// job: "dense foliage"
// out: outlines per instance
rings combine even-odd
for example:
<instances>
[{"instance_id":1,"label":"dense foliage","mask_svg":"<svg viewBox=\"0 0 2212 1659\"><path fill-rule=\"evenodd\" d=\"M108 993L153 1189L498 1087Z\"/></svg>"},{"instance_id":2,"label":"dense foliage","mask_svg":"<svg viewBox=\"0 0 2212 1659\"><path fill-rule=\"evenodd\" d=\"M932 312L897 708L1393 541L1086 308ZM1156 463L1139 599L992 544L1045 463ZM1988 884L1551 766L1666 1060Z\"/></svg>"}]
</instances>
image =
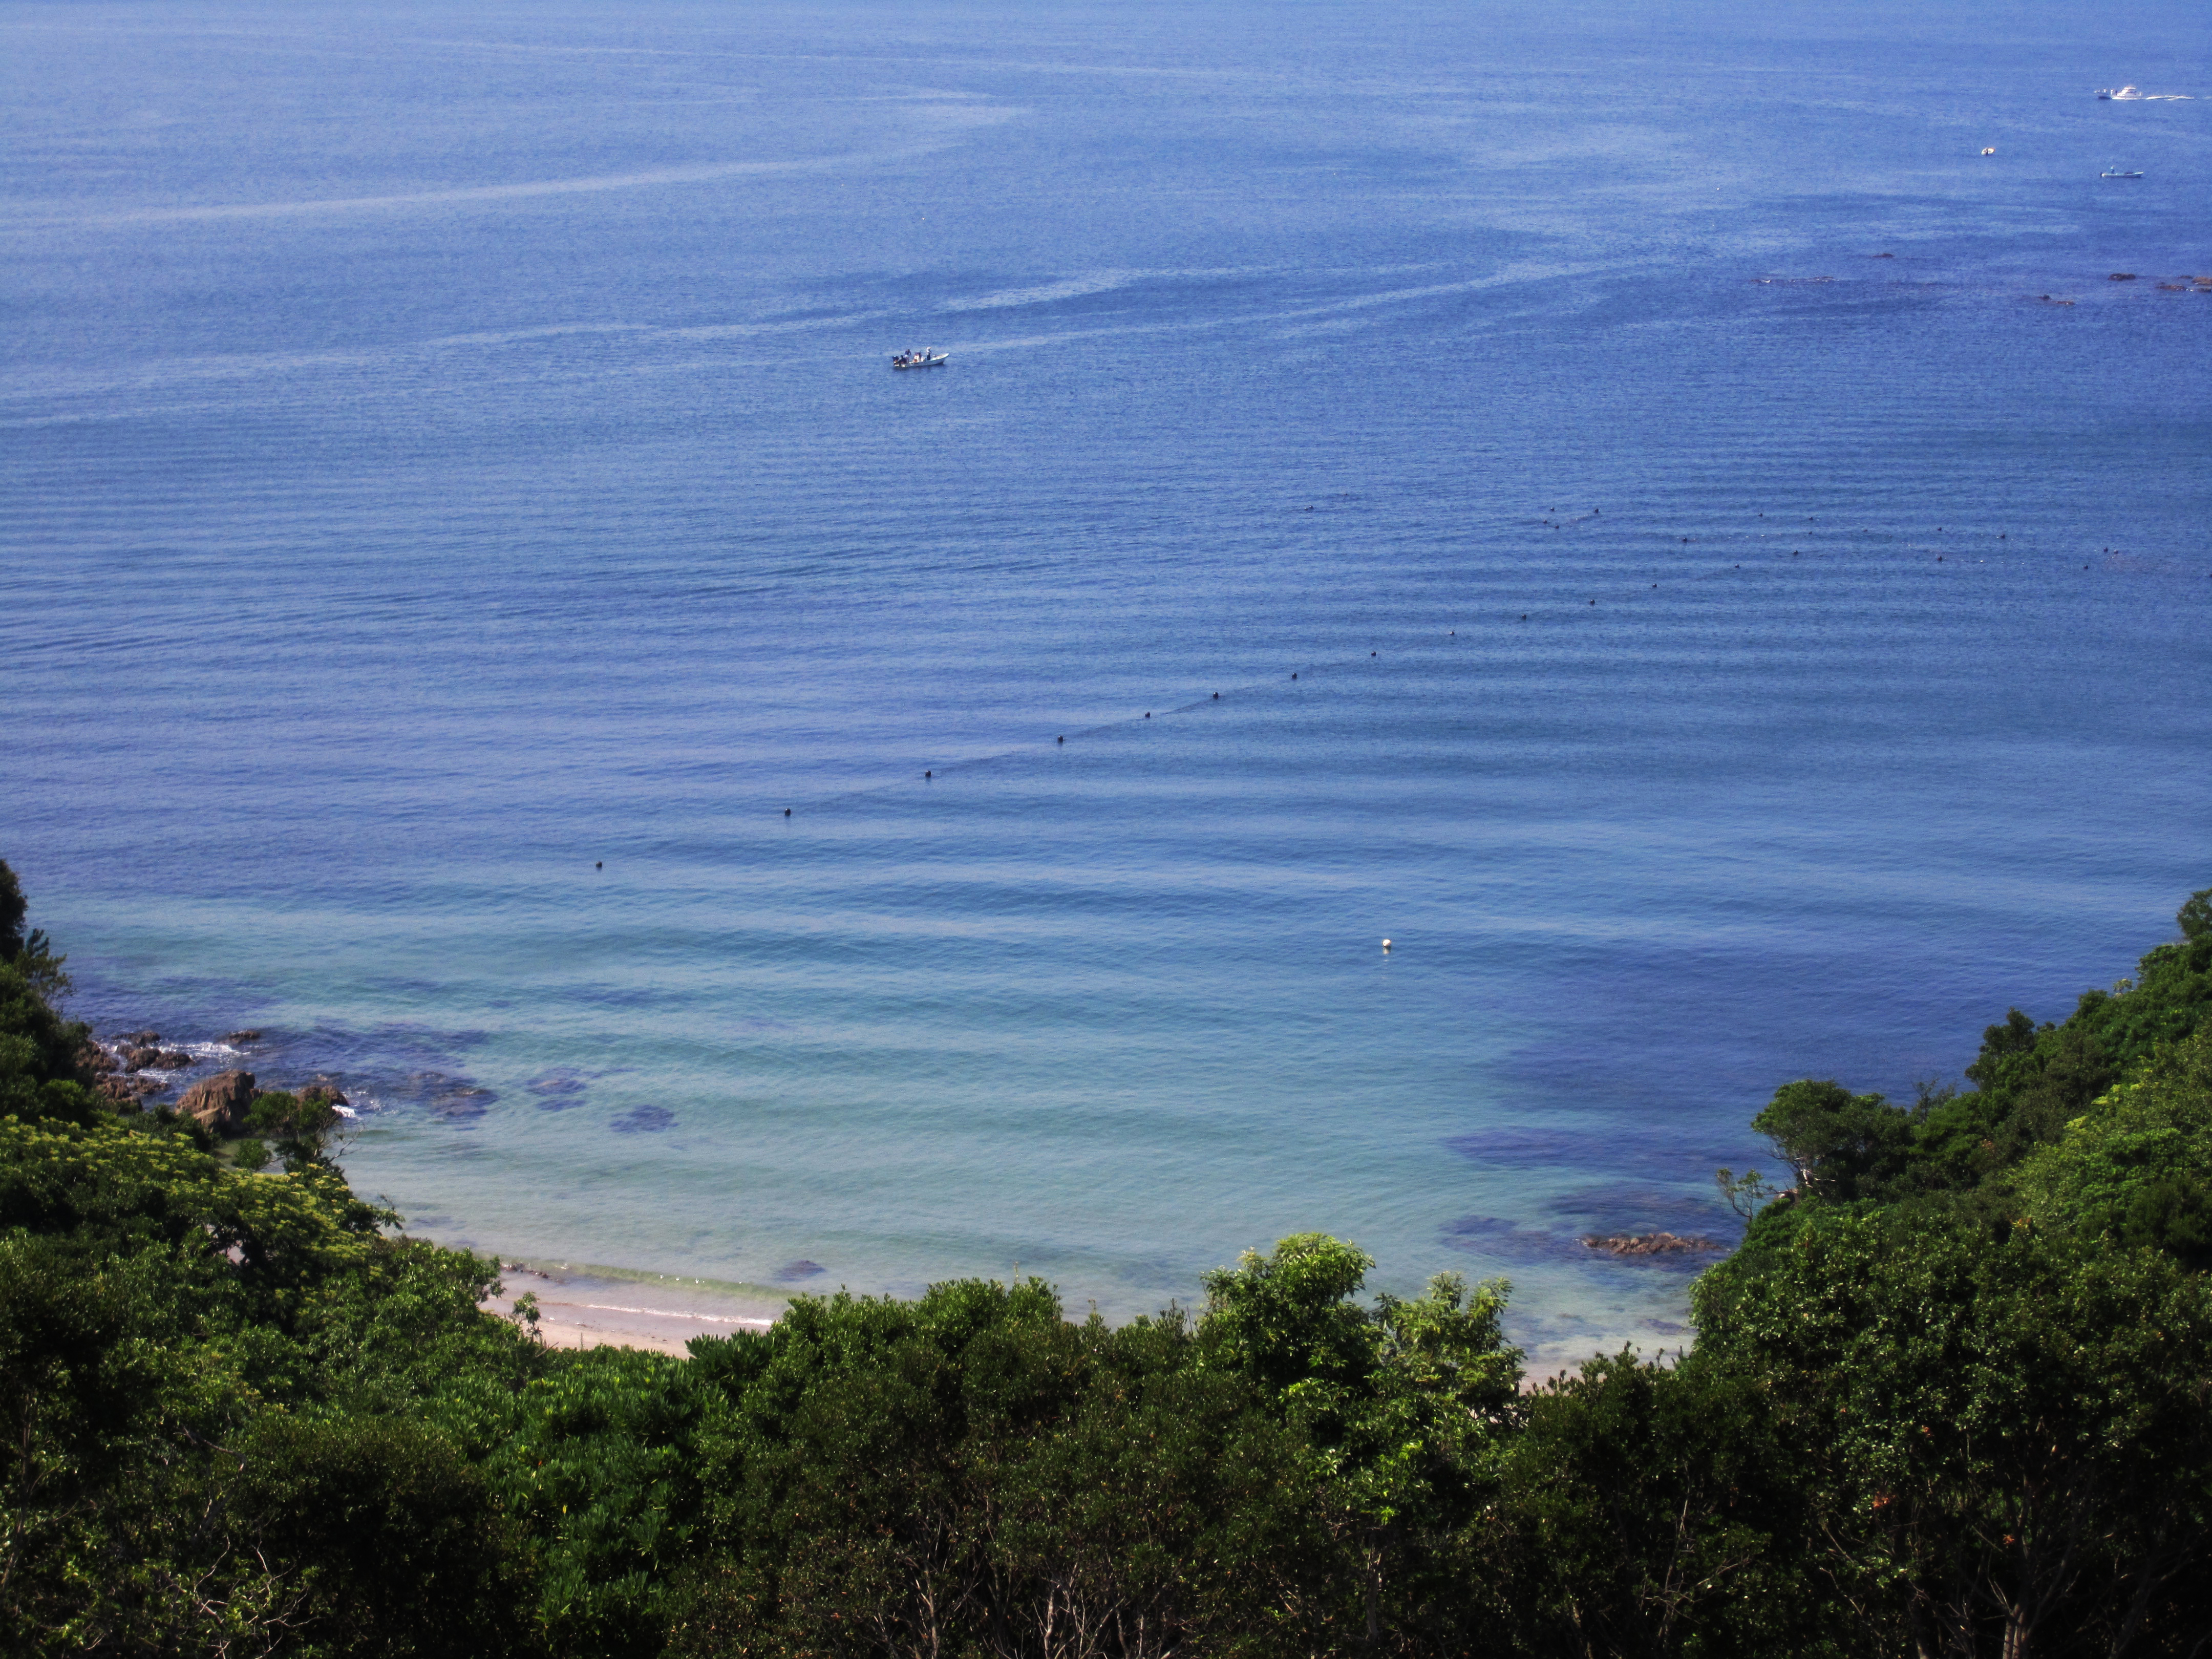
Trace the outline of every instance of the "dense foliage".
<instances>
[{"instance_id":1,"label":"dense foliage","mask_svg":"<svg viewBox=\"0 0 2212 1659\"><path fill-rule=\"evenodd\" d=\"M916 1301L801 1297L769 1334L696 1340L688 1361L626 1350L549 1351L532 1324L480 1312L495 1264L397 1234L396 1218L357 1201L322 1150L331 1113L318 1097L264 1093L228 1139L99 1094L80 1028L54 1012L67 981L0 866L0 1650L13 1654L761 1656L763 1659L1167 1659L1168 1655L2196 1655L2212 1647L2212 895L2184 908L2182 938L2059 1024L1992 1025L1963 1093L1929 1091L1910 1109L1815 1079L1788 1085L1758 1121L1797 1173L1788 1193L1729 1178L1726 1190L1757 1214L1742 1248L1697 1284L1695 1349L1671 1367L1620 1355L1533 1390L1502 1330L1506 1287L1439 1279L1421 1298L1359 1300L1369 1261L1339 1240L1302 1235L1210 1276L1200 1313L1074 1324L1042 1282L941 1284Z\"/></svg>"}]
</instances>

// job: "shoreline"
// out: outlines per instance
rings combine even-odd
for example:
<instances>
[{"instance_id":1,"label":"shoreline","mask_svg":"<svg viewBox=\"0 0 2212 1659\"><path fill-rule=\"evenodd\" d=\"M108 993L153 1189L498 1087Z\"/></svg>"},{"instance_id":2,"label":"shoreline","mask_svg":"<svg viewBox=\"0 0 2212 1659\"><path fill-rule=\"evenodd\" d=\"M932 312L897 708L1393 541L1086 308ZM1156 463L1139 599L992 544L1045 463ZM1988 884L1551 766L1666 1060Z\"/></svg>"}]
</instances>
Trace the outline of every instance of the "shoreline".
<instances>
[{"instance_id":1,"label":"shoreline","mask_svg":"<svg viewBox=\"0 0 2212 1659\"><path fill-rule=\"evenodd\" d=\"M702 1335L726 1336L739 1331L764 1332L773 1326L790 1298L768 1287L649 1274L601 1266L502 1257L499 1258L500 1289L478 1304L486 1311L507 1319L522 1297L534 1297L539 1317L536 1329L548 1346L569 1350L614 1346L686 1357L690 1340Z\"/></svg>"},{"instance_id":2,"label":"shoreline","mask_svg":"<svg viewBox=\"0 0 2212 1659\"><path fill-rule=\"evenodd\" d=\"M501 1290L478 1304L485 1312L510 1319L519 1299L532 1296L539 1313L537 1332L549 1347L568 1350L632 1348L685 1359L691 1339L772 1329L793 1297L765 1285L682 1278L612 1266L498 1256ZM1590 1342L1577 1338L1531 1343L1524 1349L1519 1392L1528 1395L1577 1373L1585 1362L1619 1352L1624 1340L1644 1358L1662 1364L1687 1348L1689 1333L1683 1331L1673 1341L1626 1339Z\"/></svg>"},{"instance_id":3,"label":"shoreline","mask_svg":"<svg viewBox=\"0 0 2212 1659\"><path fill-rule=\"evenodd\" d=\"M502 1289L478 1304L496 1317L510 1318L520 1297L536 1297L538 1334L549 1346L570 1350L615 1346L684 1358L694 1337L770 1329L794 1294L780 1285L693 1277L589 1261L511 1255L465 1236L440 1238L404 1229L403 1235L477 1252L497 1265ZM104 1060L110 1091L149 1105L161 1105L220 1068L258 1067L247 1075L283 1090L319 1085L330 1090L348 1129L361 1127L365 1114L346 1100L345 1084L363 1090L360 1079L313 1061L332 1056L296 1054L283 1033L240 1028L219 1036L178 1039L155 1053L162 1038L150 1027L126 1031L110 1015L91 1041ZM1674 1320L1592 1330L1569 1317L1565 1330L1538 1314L1521 1336L1527 1388L1571 1374L1589 1359L1628 1348L1656 1358L1686 1345L1687 1329ZM1595 1254L1618 1258L1665 1260L1725 1252L1727 1246L1701 1235L1583 1234L1575 1242ZM365 1093L362 1105L373 1115L382 1103ZM344 1168L343 1139L331 1155Z\"/></svg>"}]
</instances>

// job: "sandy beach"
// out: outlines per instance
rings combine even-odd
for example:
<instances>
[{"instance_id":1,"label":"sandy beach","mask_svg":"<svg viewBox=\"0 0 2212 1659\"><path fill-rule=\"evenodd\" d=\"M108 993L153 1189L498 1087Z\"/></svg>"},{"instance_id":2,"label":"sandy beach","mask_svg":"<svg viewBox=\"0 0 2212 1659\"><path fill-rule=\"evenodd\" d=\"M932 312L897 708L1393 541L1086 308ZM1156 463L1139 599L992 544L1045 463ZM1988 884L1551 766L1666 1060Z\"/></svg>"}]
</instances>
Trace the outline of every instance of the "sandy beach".
<instances>
[{"instance_id":1,"label":"sandy beach","mask_svg":"<svg viewBox=\"0 0 2212 1659\"><path fill-rule=\"evenodd\" d=\"M732 1286L629 1274L556 1263L507 1261L502 1264L502 1292L483 1302L484 1309L503 1317L511 1315L518 1298L534 1296L539 1314L538 1330L549 1346L564 1348L625 1346L683 1356L693 1337L767 1330L782 1310L783 1298L764 1287Z\"/></svg>"}]
</instances>

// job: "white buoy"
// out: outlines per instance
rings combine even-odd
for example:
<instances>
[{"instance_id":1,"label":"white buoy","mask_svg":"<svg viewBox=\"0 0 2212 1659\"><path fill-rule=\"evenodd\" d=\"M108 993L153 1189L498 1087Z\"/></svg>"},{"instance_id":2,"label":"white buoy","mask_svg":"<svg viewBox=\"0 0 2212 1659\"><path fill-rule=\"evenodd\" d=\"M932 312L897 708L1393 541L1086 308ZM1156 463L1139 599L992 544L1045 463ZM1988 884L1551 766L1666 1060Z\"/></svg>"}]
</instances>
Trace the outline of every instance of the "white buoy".
<instances>
[{"instance_id":1,"label":"white buoy","mask_svg":"<svg viewBox=\"0 0 2212 1659\"><path fill-rule=\"evenodd\" d=\"M1382 940L1382 948L1386 953L1392 949L1392 941L1386 938Z\"/></svg>"}]
</instances>

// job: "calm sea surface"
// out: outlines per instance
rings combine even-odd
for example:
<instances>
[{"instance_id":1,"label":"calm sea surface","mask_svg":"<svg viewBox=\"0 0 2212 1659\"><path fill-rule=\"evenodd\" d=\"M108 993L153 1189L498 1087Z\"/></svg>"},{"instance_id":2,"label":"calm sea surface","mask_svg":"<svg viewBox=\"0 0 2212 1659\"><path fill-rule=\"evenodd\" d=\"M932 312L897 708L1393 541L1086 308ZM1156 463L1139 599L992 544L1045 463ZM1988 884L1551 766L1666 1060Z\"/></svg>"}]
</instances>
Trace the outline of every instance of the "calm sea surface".
<instances>
[{"instance_id":1,"label":"calm sea surface","mask_svg":"<svg viewBox=\"0 0 2212 1659\"><path fill-rule=\"evenodd\" d=\"M1515 1279L1519 1335L1548 1351L1680 1340L1686 1273L1590 1258L1578 1233L1656 1227L1729 1234L1710 1171L1759 1158L1744 1122L1782 1080L1812 1073L1896 1093L1956 1070L2010 1002L2048 1018L2128 969L2212 872L2212 295L2160 287L2212 271L2212 18L2202 6L1158 4L25 4L0 5L0 846L71 958L85 1018L205 1042L251 1024L265 1083L338 1075L362 1112L346 1166L437 1238L714 1279L908 1291L936 1277L1036 1271L1116 1316L1194 1296L1202 1270L1304 1228L1357 1238L1401 1291L1441 1269ZM891 373L903 346L949 350L942 370ZM2197 101L2099 102L2124 81Z\"/></svg>"}]
</instances>

